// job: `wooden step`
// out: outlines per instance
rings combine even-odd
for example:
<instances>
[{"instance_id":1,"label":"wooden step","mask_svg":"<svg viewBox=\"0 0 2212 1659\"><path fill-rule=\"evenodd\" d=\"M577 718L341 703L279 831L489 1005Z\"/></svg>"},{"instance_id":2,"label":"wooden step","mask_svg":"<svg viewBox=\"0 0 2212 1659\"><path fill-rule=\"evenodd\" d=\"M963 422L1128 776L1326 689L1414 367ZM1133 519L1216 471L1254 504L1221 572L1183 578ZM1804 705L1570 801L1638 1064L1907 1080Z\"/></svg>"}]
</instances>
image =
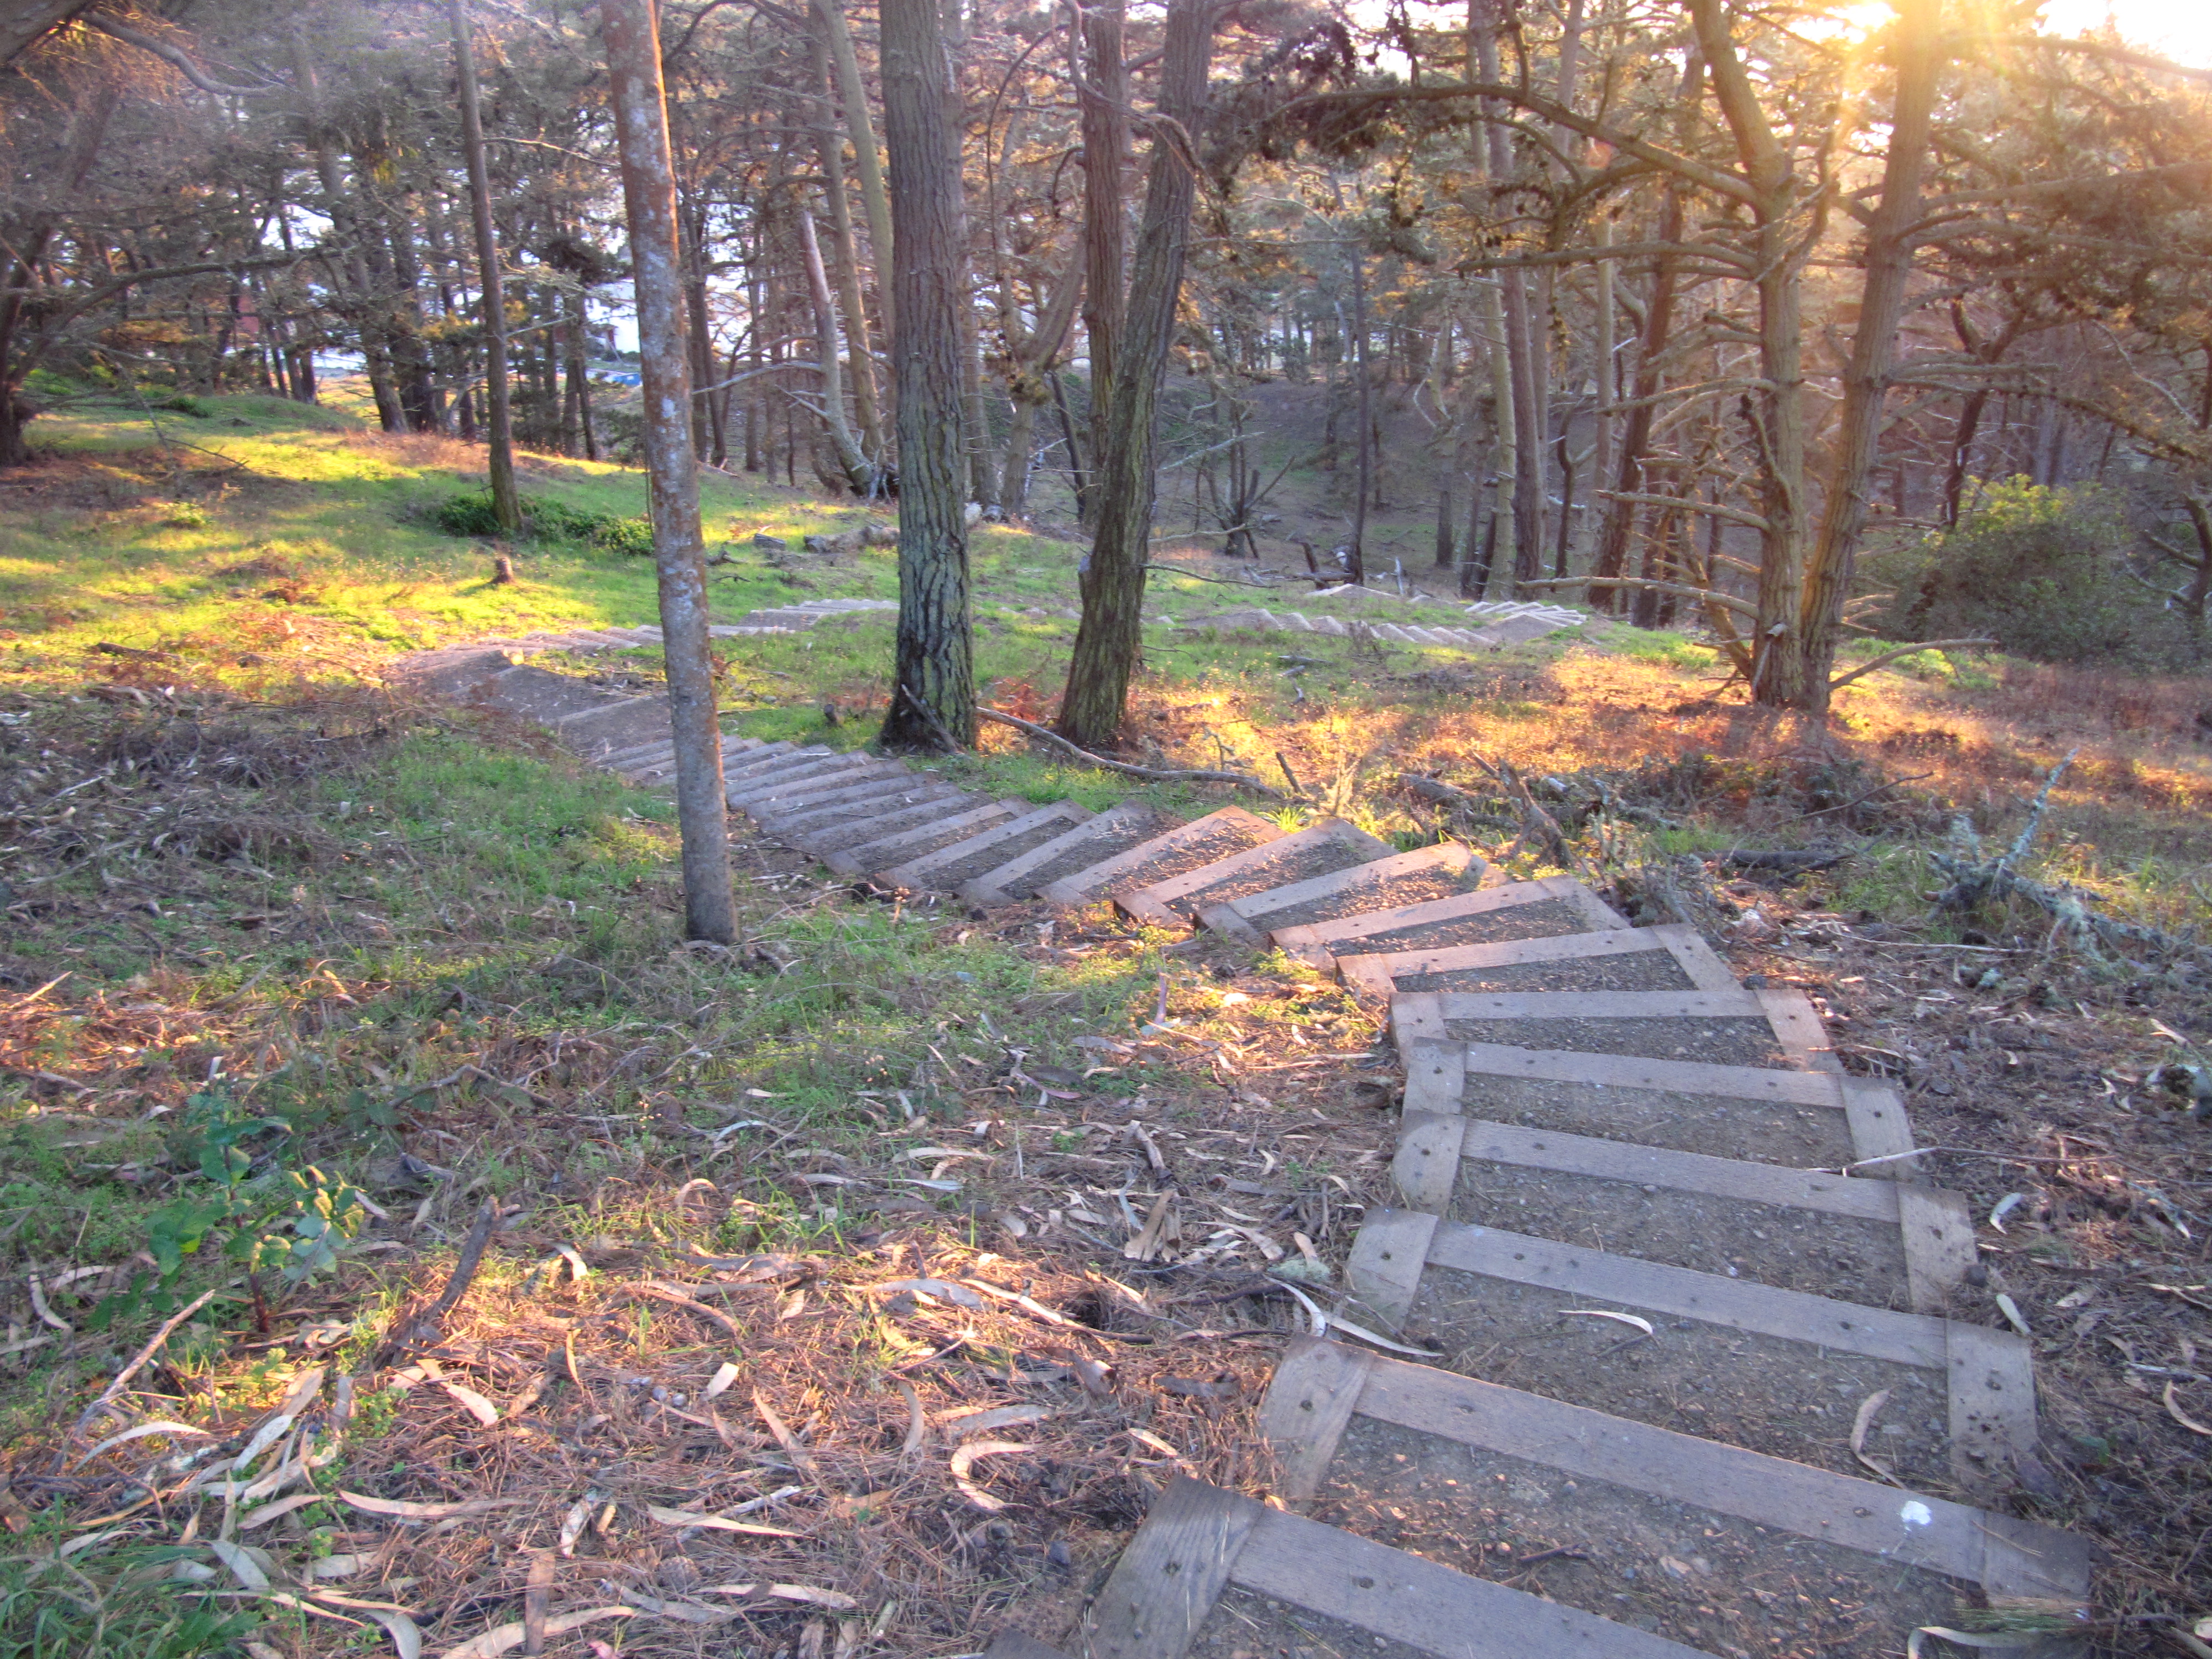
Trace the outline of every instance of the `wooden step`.
<instances>
[{"instance_id":1,"label":"wooden step","mask_svg":"<svg viewBox=\"0 0 2212 1659\"><path fill-rule=\"evenodd\" d=\"M883 869L873 879L881 886L914 890L952 890L973 877L1060 836L1071 826L1088 820L1093 814L1075 801L1063 800L1042 807L1034 807L1003 823L989 825L964 838Z\"/></svg>"},{"instance_id":2,"label":"wooden step","mask_svg":"<svg viewBox=\"0 0 2212 1659\"><path fill-rule=\"evenodd\" d=\"M1860 1656L1894 1650L1902 1633L1927 1624L1948 1624L1960 1591L2081 1607L2089 1592L2089 1553L2079 1538L2002 1513L1752 1450L1436 1369L1307 1337L1294 1342L1279 1368L1259 1414L1283 1471L1279 1492L1318 1518L1472 1573L1523 1571L1517 1558L1552 1551L1564 1558L1536 1576L1550 1600L1639 1623L1717 1651Z\"/></svg>"},{"instance_id":3,"label":"wooden step","mask_svg":"<svg viewBox=\"0 0 2212 1659\"><path fill-rule=\"evenodd\" d=\"M1037 896L1055 905L1068 908L1092 902L1121 888L1145 886L1251 847L1275 841L1285 834L1277 826L1243 809L1230 806L1169 830L1133 847L1040 887Z\"/></svg>"},{"instance_id":4,"label":"wooden step","mask_svg":"<svg viewBox=\"0 0 2212 1659\"><path fill-rule=\"evenodd\" d=\"M1197 914L1199 927L1256 947L1265 944L1273 928L1312 925L1345 915L1411 904L1474 890L1487 867L1467 846L1447 841L1434 846L1381 858L1329 874L1268 889L1206 907Z\"/></svg>"},{"instance_id":5,"label":"wooden step","mask_svg":"<svg viewBox=\"0 0 2212 1659\"><path fill-rule=\"evenodd\" d=\"M1327 973L1334 972L1334 957L1340 954L1389 954L1398 951L1627 927L1628 921L1603 903L1586 885L1567 876L1530 882L1492 884L1474 891L1301 926L1279 926L1269 930L1273 944Z\"/></svg>"},{"instance_id":6,"label":"wooden step","mask_svg":"<svg viewBox=\"0 0 2212 1659\"><path fill-rule=\"evenodd\" d=\"M924 808L924 823L853 844L829 853L823 861L836 874L855 878L884 867L886 860L913 859L969 838L992 825L1025 814L1033 809L1028 801L1010 799L985 803L948 816Z\"/></svg>"},{"instance_id":7,"label":"wooden step","mask_svg":"<svg viewBox=\"0 0 2212 1659\"><path fill-rule=\"evenodd\" d=\"M930 775L908 774L901 779L886 778L854 786L851 789L783 805L756 816L762 830L797 845L805 841L811 830L931 803L975 800L967 793ZM949 805L940 805L940 811L952 811Z\"/></svg>"},{"instance_id":8,"label":"wooden step","mask_svg":"<svg viewBox=\"0 0 2212 1659\"><path fill-rule=\"evenodd\" d=\"M1856 1469L1848 1433L1860 1404L1877 1391L1890 1390L1881 1445L1901 1479L1988 1492L2009 1486L2014 1455L2033 1452L2038 1439L2029 1345L2012 1333L1954 1319L1877 1309L1492 1228L1458 1224L1413 1210L1370 1211L1354 1241L1346 1273L1352 1291L1372 1314L1439 1354L1452 1370L1481 1370L1492 1380L1662 1426L1693 1426L1701 1436L1845 1473ZM1652 1327L1645 1336L1592 1310L1633 1315Z\"/></svg>"},{"instance_id":9,"label":"wooden step","mask_svg":"<svg viewBox=\"0 0 2212 1659\"><path fill-rule=\"evenodd\" d=\"M572 710L545 721L565 747L578 753L641 741L667 728L670 717L666 698L659 695L599 702L597 706Z\"/></svg>"},{"instance_id":10,"label":"wooden step","mask_svg":"<svg viewBox=\"0 0 2212 1659\"><path fill-rule=\"evenodd\" d=\"M887 842L992 804L968 793L956 790L949 796L930 797L907 806L829 815L826 822L821 815L810 814L777 830L779 837L819 856L859 848L868 842Z\"/></svg>"},{"instance_id":11,"label":"wooden step","mask_svg":"<svg viewBox=\"0 0 2212 1659\"><path fill-rule=\"evenodd\" d=\"M1425 1044L1471 1042L1799 1069L1839 1070L1818 1012L1803 993L1786 988L1752 990L1733 987L1716 991L1468 994L1401 991L1390 998L1390 1030L1401 1055Z\"/></svg>"},{"instance_id":12,"label":"wooden step","mask_svg":"<svg viewBox=\"0 0 2212 1659\"><path fill-rule=\"evenodd\" d=\"M1164 927L1181 925L1204 908L1281 884L1332 873L1390 854L1389 846L1344 820L1329 817L1304 830L1140 888L1116 890L1114 903L1133 920Z\"/></svg>"},{"instance_id":13,"label":"wooden step","mask_svg":"<svg viewBox=\"0 0 2212 1659\"><path fill-rule=\"evenodd\" d=\"M1917 1179L1917 1161L1897 1158L1914 1149L1903 1099L1881 1084L1828 1071L1749 1067L1491 1044L1419 1043L1408 1053L1408 1098L1427 1110L1466 1110L1489 1119L1693 1152L1708 1151L1720 1135L1733 1157L1804 1168L1838 1168L1874 1158L1893 1159L1878 1171L1891 1178Z\"/></svg>"},{"instance_id":14,"label":"wooden step","mask_svg":"<svg viewBox=\"0 0 2212 1659\"><path fill-rule=\"evenodd\" d=\"M902 764L862 756L855 761L810 775L764 780L753 786L730 791L730 805L758 820L763 814L789 811L809 804L857 790L911 784L917 775Z\"/></svg>"},{"instance_id":15,"label":"wooden step","mask_svg":"<svg viewBox=\"0 0 2212 1659\"><path fill-rule=\"evenodd\" d=\"M1446 1566L1181 1475L1172 1478L1132 1539L1068 1647L1089 1659L1235 1659L1235 1656L1372 1654L1388 1659L1704 1659L1697 1649ZM1021 1631L1006 1631L991 1646L986 1659L1047 1659L1061 1652Z\"/></svg>"},{"instance_id":16,"label":"wooden step","mask_svg":"<svg viewBox=\"0 0 2212 1659\"><path fill-rule=\"evenodd\" d=\"M994 906L1026 900L1054 881L1126 851L1157 835L1164 821L1156 809L1143 802L1124 801L963 884L957 895L972 904Z\"/></svg>"},{"instance_id":17,"label":"wooden step","mask_svg":"<svg viewBox=\"0 0 2212 1659\"><path fill-rule=\"evenodd\" d=\"M1454 1115L1413 1113L1405 1117L1392 1172L1406 1206L1462 1224L1497 1225L1672 1265L1740 1275L1767 1284L1870 1305L1947 1311L1977 1258L1966 1201L1957 1194L1885 1180L1862 1179Z\"/></svg>"},{"instance_id":18,"label":"wooden step","mask_svg":"<svg viewBox=\"0 0 2212 1659\"><path fill-rule=\"evenodd\" d=\"M1387 999L1394 991L1569 991L1687 989L1723 990L1736 984L1733 976L1694 927L1676 924L1647 928L1613 929L1395 952L1336 956L1340 981L1364 994Z\"/></svg>"},{"instance_id":19,"label":"wooden step","mask_svg":"<svg viewBox=\"0 0 2212 1659\"><path fill-rule=\"evenodd\" d=\"M669 740L620 756L598 758L595 763L618 773L633 784L649 785L672 778L676 772L674 744ZM756 739L725 738L722 751L726 784L732 766L761 752L789 750L790 744L764 744Z\"/></svg>"},{"instance_id":20,"label":"wooden step","mask_svg":"<svg viewBox=\"0 0 2212 1659\"><path fill-rule=\"evenodd\" d=\"M838 752L822 745L793 746L772 745L767 750L726 758L724 770L725 790L750 786L754 782L801 771L837 757Z\"/></svg>"},{"instance_id":21,"label":"wooden step","mask_svg":"<svg viewBox=\"0 0 2212 1659\"><path fill-rule=\"evenodd\" d=\"M846 753L834 753L763 774L746 774L733 781L726 780L726 799L732 807L742 810L750 803L798 793L793 786L811 785L822 789L833 786L826 781L844 779L849 774L882 771L884 763L861 751Z\"/></svg>"}]
</instances>

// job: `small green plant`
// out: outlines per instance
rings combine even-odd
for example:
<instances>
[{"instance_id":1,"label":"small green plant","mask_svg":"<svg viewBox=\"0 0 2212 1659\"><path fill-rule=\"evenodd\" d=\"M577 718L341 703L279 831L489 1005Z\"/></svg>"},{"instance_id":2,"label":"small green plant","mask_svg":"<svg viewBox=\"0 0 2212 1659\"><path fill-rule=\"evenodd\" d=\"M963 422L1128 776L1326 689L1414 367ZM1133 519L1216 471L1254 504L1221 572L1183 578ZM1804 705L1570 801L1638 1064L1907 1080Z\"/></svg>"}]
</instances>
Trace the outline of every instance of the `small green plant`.
<instances>
[{"instance_id":1,"label":"small green plant","mask_svg":"<svg viewBox=\"0 0 2212 1659\"><path fill-rule=\"evenodd\" d=\"M292 1167L283 1155L295 1136L286 1119L249 1115L225 1094L211 1091L190 1097L179 1137L186 1153L197 1149L198 1170L207 1188L186 1193L149 1213L146 1221L146 1247L157 1266L155 1274L138 1273L129 1288L104 1299L92 1316L95 1329L127 1313L172 1311L178 1302L173 1287L188 1261L217 1242L224 1255L243 1266L258 1306L262 1273L273 1271L287 1290L337 1266L338 1247L356 1234L366 1211L351 1187L312 1166Z\"/></svg>"},{"instance_id":2,"label":"small green plant","mask_svg":"<svg viewBox=\"0 0 2212 1659\"><path fill-rule=\"evenodd\" d=\"M162 527L178 529L203 529L208 526L210 520L205 510L192 503L174 503L166 510L159 522Z\"/></svg>"},{"instance_id":3,"label":"small green plant","mask_svg":"<svg viewBox=\"0 0 2212 1659\"><path fill-rule=\"evenodd\" d=\"M651 556L653 548L648 520L573 508L551 499L532 497L522 501L526 537L537 541L579 543L623 555ZM431 521L447 534L464 537L496 537L502 534L489 493L471 493L453 496L430 512Z\"/></svg>"},{"instance_id":4,"label":"small green plant","mask_svg":"<svg viewBox=\"0 0 2212 1659\"><path fill-rule=\"evenodd\" d=\"M185 393L173 393L155 400L152 407L164 411L180 414L197 419L211 419L215 412L201 398Z\"/></svg>"}]
</instances>

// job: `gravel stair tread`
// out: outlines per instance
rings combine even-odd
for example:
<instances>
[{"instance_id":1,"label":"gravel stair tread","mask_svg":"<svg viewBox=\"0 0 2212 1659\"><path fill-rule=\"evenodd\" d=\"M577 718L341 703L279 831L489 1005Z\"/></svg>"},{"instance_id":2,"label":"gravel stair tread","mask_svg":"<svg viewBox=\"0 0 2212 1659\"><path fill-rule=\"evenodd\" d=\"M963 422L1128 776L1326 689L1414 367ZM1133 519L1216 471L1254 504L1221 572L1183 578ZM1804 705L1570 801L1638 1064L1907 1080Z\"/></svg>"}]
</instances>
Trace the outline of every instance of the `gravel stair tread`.
<instances>
[{"instance_id":1,"label":"gravel stair tread","mask_svg":"<svg viewBox=\"0 0 2212 1659\"><path fill-rule=\"evenodd\" d=\"M891 864L920 857L974 836L994 824L1033 811L1032 804L1017 798L986 803L949 816L935 814L924 824L854 843L830 854L823 860L835 873L848 877L863 877Z\"/></svg>"},{"instance_id":2,"label":"gravel stair tread","mask_svg":"<svg viewBox=\"0 0 2212 1659\"><path fill-rule=\"evenodd\" d=\"M1039 890L1039 897L1060 908L1075 908L1107 896L1114 890L1152 885L1236 852L1281 839L1285 831L1242 808L1228 807L1170 830L1136 846L1050 882Z\"/></svg>"},{"instance_id":3,"label":"gravel stair tread","mask_svg":"<svg viewBox=\"0 0 2212 1659\"><path fill-rule=\"evenodd\" d=\"M1273 929L1316 923L1387 907L1408 905L1475 890L1488 866L1468 848L1453 841L1376 859L1330 873L1266 889L1205 907L1195 916L1200 927L1256 947L1266 944Z\"/></svg>"},{"instance_id":4,"label":"gravel stair tread","mask_svg":"<svg viewBox=\"0 0 2212 1659\"><path fill-rule=\"evenodd\" d=\"M1407 905L1378 908L1365 913L1302 925L1277 924L1269 930L1269 942L1327 974L1336 973L1336 957L1513 939L1628 927L1628 922L1583 884L1565 876L1521 883L1504 883Z\"/></svg>"}]
</instances>

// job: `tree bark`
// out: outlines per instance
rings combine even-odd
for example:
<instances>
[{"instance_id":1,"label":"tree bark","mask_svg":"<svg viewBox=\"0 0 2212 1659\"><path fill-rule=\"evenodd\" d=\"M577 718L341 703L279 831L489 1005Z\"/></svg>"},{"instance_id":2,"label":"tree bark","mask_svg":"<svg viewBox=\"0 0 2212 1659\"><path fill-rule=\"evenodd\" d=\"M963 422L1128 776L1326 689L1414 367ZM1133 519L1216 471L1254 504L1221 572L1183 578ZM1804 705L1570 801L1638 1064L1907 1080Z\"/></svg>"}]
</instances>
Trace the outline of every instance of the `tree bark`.
<instances>
[{"instance_id":1,"label":"tree bark","mask_svg":"<svg viewBox=\"0 0 2212 1659\"><path fill-rule=\"evenodd\" d=\"M1808 574L1802 626L1804 669L1795 706L1825 715L1839 627L1869 512L1868 495L1913 260L1911 232L1918 217L1938 74L1942 64L1942 0L1898 0L1898 76L1881 200L1869 225L1863 288L1851 351L1846 363L1835 461Z\"/></svg>"},{"instance_id":2,"label":"tree bark","mask_svg":"<svg viewBox=\"0 0 2212 1659\"><path fill-rule=\"evenodd\" d=\"M832 73L826 27L817 10L813 41L816 73L825 99L823 118L815 132L824 180L823 188L830 215L836 278L848 348L847 368L861 446L872 461L882 459L884 441L854 227L845 179L842 137L828 100Z\"/></svg>"},{"instance_id":3,"label":"tree bark","mask_svg":"<svg viewBox=\"0 0 2212 1659\"><path fill-rule=\"evenodd\" d=\"M853 146L878 281L878 304L882 331L887 348L896 336L895 283L886 276L895 261L894 221L885 187L882 158L854 44L839 0L816 0L815 9L836 73L846 129Z\"/></svg>"},{"instance_id":4,"label":"tree bark","mask_svg":"<svg viewBox=\"0 0 2212 1659\"><path fill-rule=\"evenodd\" d=\"M603 0L602 11L638 307L644 441L649 475L657 579L677 769L677 794L689 938L726 945L736 939L699 500L697 459L691 441L690 360L684 314L676 191L653 0Z\"/></svg>"},{"instance_id":5,"label":"tree bark","mask_svg":"<svg viewBox=\"0 0 2212 1659\"><path fill-rule=\"evenodd\" d=\"M892 337L899 471L900 606L892 700L881 733L885 746L932 750L973 745L975 727L972 629L964 509L967 482L962 446L962 306L965 304L963 204L959 137L951 106L951 80L935 0L880 0L885 126L892 166L892 288L897 328Z\"/></svg>"},{"instance_id":6,"label":"tree bark","mask_svg":"<svg viewBox=\"0 0 2212 1659\"><path fill-rule=\"evenodd\" d=\"M817 361L821 371L820 391L823 422L832 441L845 484L856 495L872 495L877 481L875 467L860 445L845 410L837 314L820 251L817 234L811 212L803 201L793 203L815 317Z\"/></svg>"},{"instance_id":7,"label":"tree bark","mask_svg":"<svg viewBox=\"0 0 2212 1659\"><path fill-rule=\"evenodd\" d=\"M478 88L465 0L448 0L448 11L460 97L464 148L472 206L484 330L489 480L495 518L503 532L512 535L522 531L522 516L514 476L511 407L507 378L505 303L484 149Z\"/></svg>"},{"instance_id":8,"label":"tree bark","mask_svg":"<svg viewBox=\"0 0 2212 1659\"><path fill-rule=\"evenodd\" d=\"M1091 441L1094 484L1107 449L1106 433L1126 313L1127 235L1123 167L1130 143L1129 85L1124 62L1124 0L1101 0L1079 12L1080 31L1071 31L1071 54L1077 58L1085 198L1084 230L1085 270L1082 304L1090 367ZM1095 529L1100 491L1094 488L1083 492L1084 525Z\"/></svg>"},{"instance_id":9,"label":"tree bark","mask_svg":"<svg viewBox=\"0 0 2212 1659\"><path fill-rule=\"evenodd\" d=\"M1167 15L1156 135L1152 140L1145 212L1114 370L1113 399L1096 480L1097 532L1080 576L1084 608L1058 722L1061 735L1085 748L1099 749L1119 740L1129 684L1141 647L1141 611L1156 487L1153 447L1158 394L1174 332L1195 195L1195 151L1203 125L1213 14L1206 0L1170 0Z\"/></svg>"},{"instance_id":10,"label":"tree bark","mask_svg":"<svg viewBox=\"0 0 2212 1659\"><path fill-rule=\"evenodd\" d=\"M1374 442L1371 380L1369 359L1369 331L1366 307L1365 249L1355 242L1351 248L1353 345L1353 370L1358 378L1356 404L1358 438L1356 447L1356 498L1347 574L1353 585L1364 584L1365 578L1364 540L1369 507L1373 492Z\"/></svg>"}]
</instances>

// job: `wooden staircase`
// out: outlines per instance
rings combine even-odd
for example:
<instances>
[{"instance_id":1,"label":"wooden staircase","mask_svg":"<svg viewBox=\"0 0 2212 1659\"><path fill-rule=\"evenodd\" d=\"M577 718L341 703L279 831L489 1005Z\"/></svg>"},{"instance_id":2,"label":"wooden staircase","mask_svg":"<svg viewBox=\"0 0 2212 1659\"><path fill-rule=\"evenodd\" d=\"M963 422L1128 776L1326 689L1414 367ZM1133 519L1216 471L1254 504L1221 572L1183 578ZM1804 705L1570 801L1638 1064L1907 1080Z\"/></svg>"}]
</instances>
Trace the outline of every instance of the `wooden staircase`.
<instances>
[{"instance_id":1,"label":"wooden staircase","mask_svg":"<svg viewBox=\"0 0 2212 1659\"><path fill-rule=\"evenodd\" d=\"M1316 1330L1286 1353L1260 1413L1281 1474L1268 1503L1179 1478L1163 1492L1075 1632L1024 1632L1018 1606L990 1654L1126 1659L1364 1654L1384 1659L1654 1659L1663 1655L1849 1659L1904 1653L1911 1631L1991 1611L2058 1629L2036 1652L2075 1652L2090 1559L2080 1540L2001 1510L2039 1437L2031 1355L1982 1286L1966 1206L1918 1170L1903 1099L1836 1064L1816 1010L1797 992L1745 988L1691 927L1635 927L1567 878L1500 885L1460 846L1401 853L1337 819L1291 833L1235 807L1177 825L1136 803L1104 811L977 797L897 762L732 738L724 750L731 807L843 876L988 902L1113 903L1133 919L1279 947L1384 1003L1407 1074L1393 1207L1369 1212L1350 1251L1344 1317L1412 1355L1389 1358ZM575 745L641 785L666 781L672 744Z\"/></svg>"}]
</instances>

